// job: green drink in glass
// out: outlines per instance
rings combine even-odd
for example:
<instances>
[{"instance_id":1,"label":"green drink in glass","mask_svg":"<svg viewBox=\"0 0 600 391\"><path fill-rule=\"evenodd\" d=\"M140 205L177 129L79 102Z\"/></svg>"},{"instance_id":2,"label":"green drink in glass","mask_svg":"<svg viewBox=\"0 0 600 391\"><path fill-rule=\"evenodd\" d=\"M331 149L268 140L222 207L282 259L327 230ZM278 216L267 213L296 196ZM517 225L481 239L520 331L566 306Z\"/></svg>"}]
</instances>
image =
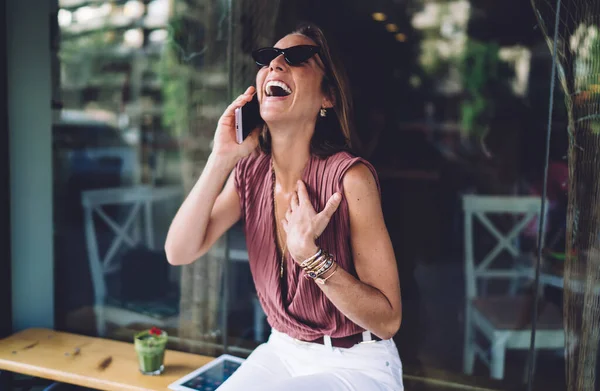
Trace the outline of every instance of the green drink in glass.
<instances>
[{"instance_id":1,"label":"green drink in glass","mask_svg":"<svg viewBox=\"0 0 600 391\"><path fill-rule=\"evenodd\" d=\"M160 375L164 369L164 357L168 336L166 332L154 327L152 329L143 331L134 335L134 343L139 362L140 372L146 375Z\"/></svg>"}]
</instances>

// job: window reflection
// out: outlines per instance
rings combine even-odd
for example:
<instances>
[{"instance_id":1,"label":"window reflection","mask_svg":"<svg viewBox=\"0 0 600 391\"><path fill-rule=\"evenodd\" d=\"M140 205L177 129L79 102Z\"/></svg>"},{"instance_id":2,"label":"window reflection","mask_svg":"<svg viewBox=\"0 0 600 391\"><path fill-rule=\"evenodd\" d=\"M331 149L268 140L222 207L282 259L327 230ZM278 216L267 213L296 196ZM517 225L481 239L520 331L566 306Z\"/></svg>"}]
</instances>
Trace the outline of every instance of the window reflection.
<instances>
[{"instance_id":1,"label":"window reflection","mask_svg":"<svg viewBox=\"0 0 600 391\"><path fill-rule=\"evenodd\" d=\"M58 320L59 327L84 333L128 340L135 330L156 326L167 328L174 344L179 349L216 354L223 349L224 335L231 334L229 345L244 345L247 352L265 337L264 332L253 332L257 325L263 327L264 315L255 320L252 314L258 309L251 300L253 288L250 282L242 232L233 230L232 237L232 265L224 269L225 239L204 259L189 267L175 268L167 264L163 249L167 228L184 196L200 173L209 151L215 124L229 99L228 58L228 10L226 2L216 2L208 13L203 2L130 0L125 2L103 1L92 2L60 1L58 19L61 30L60 61L62 109L56 111L53 129L55 172L55 206ZM225 278L232 292L230 307L222 301ZM228 328L226 314L234 314L236 319Z\"/></svg>"},{"instance_id":2,"label":"window reflection","mask_svg":"<svg viewBox=\"0 0 600 391\"><path fill-rule=\"evenodd\" d=\"M185 267L168 266L162 249L167 228L182 200L198 178L209 153L216 122L233 94L253 83L255 68L248 51L271 44L278 31L288 31L297 19L311 19L332 31L341 48L353 85L361 153L376 165L381 181L384 213L397 257L402 286L404 317L401 331L396 337L406 372L467 383L475 378L490 380L490 388L511 389L521 385L527 363L533 269L539 217L521 225L530 211L515 207L522 202L540 203L542 150L549 64L544 43L530 20L498 5L485 8L473 1L412 1L407 7L391 1L371 9L359 1L343 2L291 1L281 8L277 2L233 1L233 12L226 1L209 0L97 1L61 0L57 19L61 29L60 62L62 110L56 112L53 127L58 326L67 330L129 340L135 330L156 326L167 328L173 348L209 354L220 354L225 343L233 354L247 354L268 336L269 327L254 293L241 226L237 225L200 261ZM544 266L536 378L547 390L562 389L564 366L563 345L554 321L561 316L566 216L566 115L558 112L553 140ZM588 47L577 69L586 88L587 58L597 51L598 35L594 26L580 26L569 45ZM494 263L478 268L492 250ZM351 16L353 29L339 24ZM546 386L540 378L550 379L559 387ZM502 28L481 28L497 22ZM507 327L506 319L521 323ZM228 25L231 11L235 25Z\"/></svg>"}]
</instances>

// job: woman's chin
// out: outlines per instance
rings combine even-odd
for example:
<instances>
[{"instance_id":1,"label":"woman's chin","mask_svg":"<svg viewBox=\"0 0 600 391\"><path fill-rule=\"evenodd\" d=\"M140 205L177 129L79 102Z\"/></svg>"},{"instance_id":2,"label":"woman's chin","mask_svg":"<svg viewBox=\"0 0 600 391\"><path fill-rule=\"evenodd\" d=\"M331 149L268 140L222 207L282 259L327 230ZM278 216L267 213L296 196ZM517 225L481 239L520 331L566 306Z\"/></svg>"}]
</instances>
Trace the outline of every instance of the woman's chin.
<instances>
[{"instance_id":1,"label":"woman's chin","mask_svg":"<svg viewBox=\"0 0 600 391\"><path fill-rule=\"evenodd\" d=\"M283 112L280 110L261 110L261 116L267 125L270 125L278 123L285 121L288 116Z\"/></svg>"}]
</instances>

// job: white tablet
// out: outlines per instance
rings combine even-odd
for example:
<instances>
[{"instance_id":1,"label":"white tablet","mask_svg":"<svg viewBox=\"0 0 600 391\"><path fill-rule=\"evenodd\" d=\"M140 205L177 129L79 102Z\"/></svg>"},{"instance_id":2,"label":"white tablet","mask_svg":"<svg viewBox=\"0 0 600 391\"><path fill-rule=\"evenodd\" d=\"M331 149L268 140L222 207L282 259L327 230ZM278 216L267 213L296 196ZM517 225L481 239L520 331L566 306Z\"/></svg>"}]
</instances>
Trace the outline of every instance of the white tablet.
<instances>
[{"instance_id":1,"label":"white tablet","mask_svg":"<svg viewBox=\"0 0 600 391\"><path fill-rule=\"evenodd\" d=\"M220 385L228 379L238 368L245 360L228 354L223 354L212 361L189 374L172 383L168 388L174 391L216 391Z\"/></svg>"}]
</instances>

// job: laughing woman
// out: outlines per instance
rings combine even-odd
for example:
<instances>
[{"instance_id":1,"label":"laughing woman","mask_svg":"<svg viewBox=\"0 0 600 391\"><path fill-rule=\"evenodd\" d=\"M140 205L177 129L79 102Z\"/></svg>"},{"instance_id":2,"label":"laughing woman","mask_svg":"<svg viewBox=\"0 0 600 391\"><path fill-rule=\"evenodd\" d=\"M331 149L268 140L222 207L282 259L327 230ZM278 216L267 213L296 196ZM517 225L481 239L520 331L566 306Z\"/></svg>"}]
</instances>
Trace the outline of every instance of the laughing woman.
<instances>
[{"instance_id":1,"label":"laughing woman","mask_svg":"<svg viewBox=\"0 0 600 391\"><path fill-rule=\"evenodd\" d=\"M351 154L351 99L342 69L333 59L324 35L316 26L307 25L282 38L272 47L253 51L253 57L259 68L256 79L256 91L251 87L225 110L218 124L212 153L202 174L172 222L166 242L166 252L170 263L176 265L189 264L208 251L218 238L240 219L244 222L250 266L258 296L272 329L268 342L258 347L238 370L220 387L220 391L254 390L258 391L285 390L403 390L401 361L392 338L399 328L401 321L401 296L396 261L382 214L378 180L374 168L366 161ZM241 144L236 143L234 110L250 101L256 92L260 104L260 113L266 125L252 134Z\"/></svg>"}]
</instances>

